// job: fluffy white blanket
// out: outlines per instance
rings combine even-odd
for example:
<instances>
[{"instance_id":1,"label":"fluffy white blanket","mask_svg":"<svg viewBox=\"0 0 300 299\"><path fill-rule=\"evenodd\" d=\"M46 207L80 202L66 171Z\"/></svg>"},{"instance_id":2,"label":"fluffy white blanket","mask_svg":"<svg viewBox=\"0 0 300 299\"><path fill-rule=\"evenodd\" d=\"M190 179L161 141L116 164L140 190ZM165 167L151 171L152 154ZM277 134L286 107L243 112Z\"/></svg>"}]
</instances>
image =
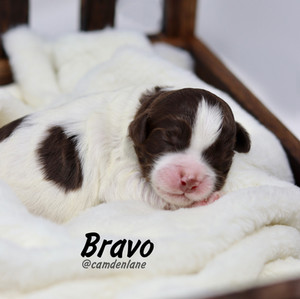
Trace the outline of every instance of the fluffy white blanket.
<instances>
[{"instance_id":1,"label":"fluffy white blanket","mask_svg":"<svg viewBox=\"0 0 300 299\"><path fill-rule=\"evenodd\" d=\"M35 35L26 28L18 28L5 35L5 46L13 67L16 84L0 88L0 125L48 105L53 105L89 94L116 91L128 96L155 85L182 87L198 87L208 89L220 96L230 104L238 121L246 127L252 138L252 149L248 155L236 155L225 189L227 194L211 205L174 211L155 210L141 201L112 202L88 209L67 223L60 225L30 214L6 185L0 181L0 291L5 297L30 298L184 298L195 295L199 297L261 283L300 276L300 190L292 184L292 176L283 150L275 137L239 107L225 94L207 85L194 76L190 70L191 60L187 54L162 45L152 47L142 35L136 33L108 30L101 32L69 35L54 41L47 41ZM80 256L86 241L85 233L96 232L101 237L95 254L89 257ZM140 248L130 257L126 257L129 243L138 244L141 240ZM96 256L104 239L113 241L112 245L106 246L101 257ZM154 245L153 251L146 258L141 255L149 250L151 244L141 248L148 240ZM131 269L138 263L145 268Z\"/></svg>"}]
</instances>

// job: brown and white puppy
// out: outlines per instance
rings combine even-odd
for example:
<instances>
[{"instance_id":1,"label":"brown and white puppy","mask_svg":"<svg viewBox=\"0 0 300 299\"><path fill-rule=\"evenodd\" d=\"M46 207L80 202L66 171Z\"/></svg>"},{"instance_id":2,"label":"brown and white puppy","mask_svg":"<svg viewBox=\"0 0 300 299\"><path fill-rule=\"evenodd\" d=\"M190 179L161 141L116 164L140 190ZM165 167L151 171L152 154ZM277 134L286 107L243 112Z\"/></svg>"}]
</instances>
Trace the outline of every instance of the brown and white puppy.
<instances>
[{"instance_id":1,"label":"brown and white puppy","mask_svg":"<svg viewBox=\"0 0 300 299\"><path fill-rule=\"evenodd\" d=\"M216 200L219 196L231 166L235 151L246 154L250 148L250 139L245 129L235 121L230 107L220 98L206 90L189 88L174 90L156 88L152 91L145 93L139 98L127 92L126 102L122 93L110 93L84 98L37 112L15 121L0 129L0 178L8 183L31 212L47 217L58 222L66 221L84 209L105 202L116 200L144 200L157 208L172 209L206 204Z\"/></svg>"},{"instance_id":2,"label":"brown and white puppy","mask_svg":"<svg viewBox=\"0 0 300 299\"><path fill-rule=\"evenodd\" d=\"M164 91L157 88L155 93L145 94L141 100L141 105L136 114L134 120L130 125L129 130L140 165L142 174L152 186L158 195L170 204L181 207L196 204L204 204L215 200L220 195L215 193L223 187L230 168L235 151L245 153L250 150L250 139L247 132L240 124L235 122L231 109L224 101L208 91L199 89L186 89L171 91Z\"/></svg>"}]
</instances>

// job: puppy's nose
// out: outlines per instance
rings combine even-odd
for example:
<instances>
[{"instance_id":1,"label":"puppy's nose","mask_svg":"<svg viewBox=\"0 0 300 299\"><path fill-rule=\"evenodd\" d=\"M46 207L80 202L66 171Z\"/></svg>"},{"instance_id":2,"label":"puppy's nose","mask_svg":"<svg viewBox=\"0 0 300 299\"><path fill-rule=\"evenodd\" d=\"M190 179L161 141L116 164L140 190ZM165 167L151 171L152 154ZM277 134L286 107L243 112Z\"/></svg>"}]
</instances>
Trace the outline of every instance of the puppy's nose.
<instances>
[{"instance_id":1,"label":"puppy's nose","mask_svg":"<svg viewBox=\"0 0 300 299\"><path fill-rule=\"evenodd\" d=\"M200 181L193 177L189 177L183 176L180 183L181 183L180 187L181 191L186 192L192 192L196 190L200 183Z\"/></svg>"}]
</instances>

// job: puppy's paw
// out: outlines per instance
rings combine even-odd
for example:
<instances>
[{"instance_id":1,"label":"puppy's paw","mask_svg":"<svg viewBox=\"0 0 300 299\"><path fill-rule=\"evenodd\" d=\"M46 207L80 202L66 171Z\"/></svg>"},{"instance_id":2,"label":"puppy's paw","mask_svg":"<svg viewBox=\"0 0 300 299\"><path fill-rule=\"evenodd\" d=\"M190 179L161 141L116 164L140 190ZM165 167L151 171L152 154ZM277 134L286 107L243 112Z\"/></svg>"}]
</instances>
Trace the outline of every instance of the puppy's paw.
<instances>
[{"instance_id":1,"label":"puppy's paw","mask_svg":"<svg viewBox=\"0 0 300 299\"><path fill-rule=\"evenodd\" d=\"M223 194L219 191L212 193L208 198L200 201L196 201L191 205L188 207L190 208L194 207L207 205L212 203L220 198Z\"/></svg>"}]
</instances>

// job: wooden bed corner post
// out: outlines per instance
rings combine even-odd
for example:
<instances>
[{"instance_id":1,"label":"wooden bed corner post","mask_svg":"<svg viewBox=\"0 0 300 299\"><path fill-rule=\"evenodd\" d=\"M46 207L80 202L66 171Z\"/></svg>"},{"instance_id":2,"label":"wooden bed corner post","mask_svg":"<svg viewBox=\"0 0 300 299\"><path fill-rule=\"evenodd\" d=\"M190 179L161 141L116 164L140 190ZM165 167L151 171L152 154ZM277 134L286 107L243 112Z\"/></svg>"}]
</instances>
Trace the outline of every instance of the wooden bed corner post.
<instances>
[{"instance_id":1,"label":"wooden bed corner post","mask_svg":"<svg viewBox=\"0 0 300 299\"><path fill-rule=\"evenodd\" d=\"M27 24L28 22L29 0L0 0L0 32L1 36L0 45L0 85L8 84L13 81L12 75L9 63L3 48L2 40L2 36L6 31L15 26L22 24Z\"/></svg>"},{"instance_id":2,"label":"wooden bed corner post","mask_svg":"<svg viewBox=\"0 0 300 299\"><path fill-rule=\"evenodd\" d=\"M194 35L195 24L196 20L196 16L197 0L165 0L164 5L164 12L163 33L166 38L178 39L184 42L193 37Z\"/></svg>"},{"instance_id":3,"label":"wooden bed corner post","mask_svg":"<svg viewBox=\"0 0 300 299\"><path fill-rule=\"evenodd\" d=\"M81 8L80 25L80 29L84 31L97 30L103 29L107 26L113 27L114 23L115 14L116 0L81 0Z\"/></svg>"}]
</instances>

